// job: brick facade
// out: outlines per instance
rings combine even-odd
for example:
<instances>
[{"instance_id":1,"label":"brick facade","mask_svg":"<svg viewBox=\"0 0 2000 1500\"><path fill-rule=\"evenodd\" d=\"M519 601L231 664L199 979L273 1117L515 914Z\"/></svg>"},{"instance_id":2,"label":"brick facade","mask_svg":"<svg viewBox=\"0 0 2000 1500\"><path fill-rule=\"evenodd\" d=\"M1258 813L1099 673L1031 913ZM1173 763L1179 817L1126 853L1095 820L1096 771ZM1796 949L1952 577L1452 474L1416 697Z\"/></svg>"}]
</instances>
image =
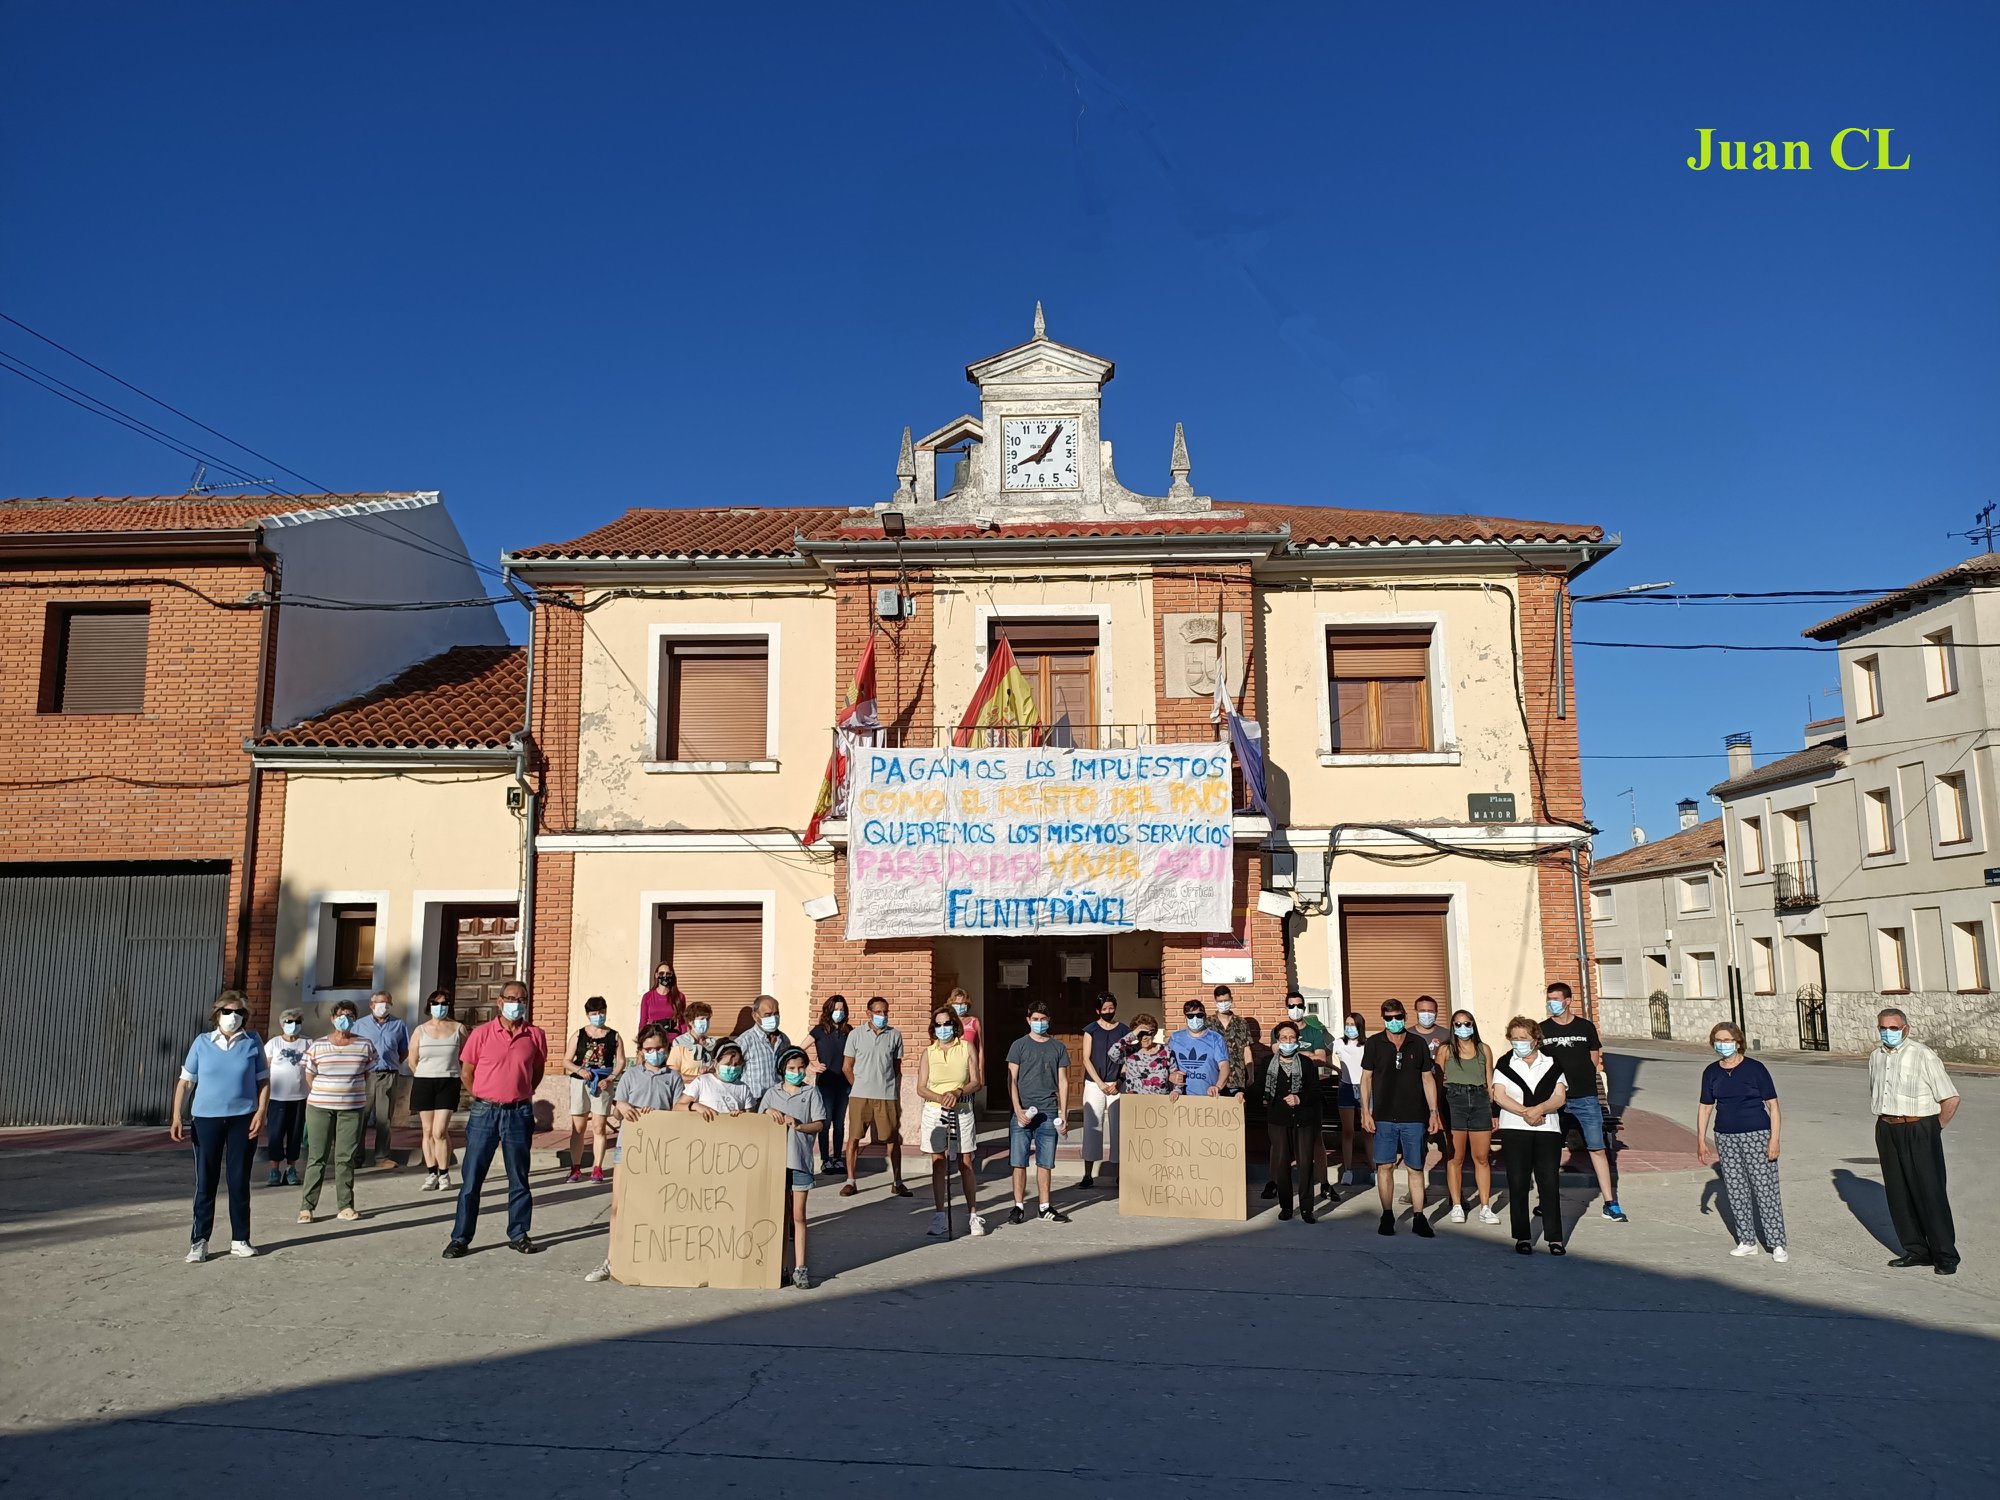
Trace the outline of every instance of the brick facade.
<instances>
[{"instance_id":1,"label":"brick facade","mask_svg":"<svg viewBox=\"0 0 2000 1500\"><path fill-rule=\"evenodd\" d=\"M1530 815L1545 823L1584 823L1578 720L1572 652L1557 650L1569 637L1560 628L1561 611L1568 609L1567 584L1561 574L1522 573L1519 583L1522 676L1533 767ZM1585 980L1591 958L1587 922L1580 931L1576 911L1576 878L1568 852L1549 852L1537 862L1538 905L1546 979L1569 982L1582 1004L1585 995L1595 998ZM1581 854L1583 880L1588 880L1588 852Z\"/></svg>"},{"instance_id":2,"label":"brick facade","mask_svg":"<svg viewBox=\"0 0 2000 1500\"><path fill-rule=\"evenodd\" d=\"M532 679L532 732L539 785L537 833L568 833L575 829L578 800L582 660L585 615L559 604L542 604L534 612L535 652ZM542 852L537 857L532 925L524 933L523 965L531 987L531 1011L534 1021L558 1036L568 1027L574 854ZM555 597L581 603L582 595L555 593Z\"/></svg>"}]
</instances>

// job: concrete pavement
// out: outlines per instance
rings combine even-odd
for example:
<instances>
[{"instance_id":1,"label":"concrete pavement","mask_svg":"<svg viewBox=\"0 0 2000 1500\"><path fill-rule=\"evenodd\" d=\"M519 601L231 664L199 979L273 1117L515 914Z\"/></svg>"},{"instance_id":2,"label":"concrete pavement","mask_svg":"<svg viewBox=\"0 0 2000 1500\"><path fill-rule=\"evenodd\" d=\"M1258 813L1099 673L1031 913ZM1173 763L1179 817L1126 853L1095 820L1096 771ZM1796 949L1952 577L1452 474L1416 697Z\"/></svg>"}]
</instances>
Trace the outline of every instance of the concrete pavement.
<instances>
[{"instance_id":1,"label":"concrete pavement","mask_svg":"<svg viewBox=\"0 0 2000 1500\"><path fill-rule=\"evenodd\" d=\"M661 1292L582 1282L602 1254L607 1193L539 1177L534 1258L501 1247L497 1192L473 1257L439 1261L452 1205L409 1172L363 1177L363 1223L295 1225L296 1191L256 1189L259 1259L184 1267L189 1169L181 1156L0 1152L0 1493L135 1496L744 1493L1160 1496L1256 1482L1299 1493L1682 1496L1727 1485L1775 1493L1991 1495L2000 1479L1991 1393L2000 1382L1999 1078L1962 1078L1966 1106L1947 1138L1965 1269L1956 1279L1892 1270L1863 1076L1853 1065L1779 1063L1792 1264L1732 1260L1708 1172L1634 1172L1620 1188L1633 1224L1604 1222L1579 1181L1569 1187L1570 1257L1514 1257L1503 1229L1443 1226L1436 1241L1376 1236L1371 1192L1314 1226L1278 1222L1269 1205L1240 1227L1120 1219L1111 1195L1076 1193L1074 1166L1058 1168L1071 1226L1026 1225L948 1244L923 1237L928 1201L889 1199L879 1170L857 1199L814 1194L814 1292ZM1613 1058L1616 1102L1689 1123L1702 1059L1681 1049L1626 1045Z\"/></svg>"}]
</instances>

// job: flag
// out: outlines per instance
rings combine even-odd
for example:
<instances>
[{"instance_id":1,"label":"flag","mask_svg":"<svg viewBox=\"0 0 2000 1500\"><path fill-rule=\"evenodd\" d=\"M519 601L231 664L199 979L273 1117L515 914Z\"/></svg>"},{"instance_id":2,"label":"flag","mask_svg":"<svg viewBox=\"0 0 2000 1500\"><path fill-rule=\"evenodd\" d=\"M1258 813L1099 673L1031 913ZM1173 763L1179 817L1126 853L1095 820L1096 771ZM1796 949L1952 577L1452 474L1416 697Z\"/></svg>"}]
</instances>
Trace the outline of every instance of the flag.
<instances>
[{"instance_id":1,"label":"flag","mask_svg":"<svg viewBox=\"0 0 2000 1500\"><path fill-rule=\"evenodd\" d=\"M1242 717L1236 712L1227 685L1224 663L1219 652L1215 675L1215 691L1211 716L1211 723L1227 722L1236 759L1243 772L1246 790L1255 808L1268 820L1271 816L1267 801L1266 774L1260 723Z\"/></svg>"},{"instance_id":2,"label":"flag","mask_svg":"<svg viewBox=\"0 0 2000 1500\"><path fill-rule=\"evenodd\" d=\"M844 698L842 712L836 724L835 742L803 841L808 846L816 842L825 819L845 815L850 750L879 729L877 693L875 677L875 637L871 634L856 670L855 677Z\"/></svg>"},{"instance_id":3,"label":"flag","mask_svg":"<svg viewBox=\"0 0 2000 1500\"><path fill-rule=\"evenodd\" d=\"M1045 743L1050 747L1067 749L1074 748L1074 735L1070 713L1066 710L1049 730L1045 738Z\"/></svg>"},{"instance_id":4,"label":"flag","mask_svg":"<svg viewBox=\"0 0 2000 1500\"><path fill-rule=\"evenodd\" d=\"M1027 731L1026 744L1033 745L1039 742L1039 715L1028 683L1004 635L992 652L985 671L953 736L954 747L971 747L976 731Z\"/></svg>"}]
</instances>

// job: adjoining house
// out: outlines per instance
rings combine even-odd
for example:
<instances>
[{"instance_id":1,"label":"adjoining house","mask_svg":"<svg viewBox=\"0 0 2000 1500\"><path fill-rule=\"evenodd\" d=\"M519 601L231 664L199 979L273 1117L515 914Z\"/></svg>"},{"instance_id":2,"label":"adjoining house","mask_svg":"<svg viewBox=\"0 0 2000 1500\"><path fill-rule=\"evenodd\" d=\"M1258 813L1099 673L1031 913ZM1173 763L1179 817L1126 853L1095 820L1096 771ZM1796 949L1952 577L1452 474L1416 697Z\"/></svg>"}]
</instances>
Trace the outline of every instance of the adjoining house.
<instances>
[{"instance_id":1,"label":"adjoining house","mask_svg":"<svg viewBox=\"0 0 2000 1500\"><path fill-rule=\"evenodd\" d=\"M255 741L251 759L283 800L282 883L277 899L271 1004L305 1009L310 1031L324 1031L333 1004L388 989L400 1014L413 1025L423 1016L422 1001L435 987L452 990L460 1018L475 1023L494 1014L501 985L519 975L520 898L529 788L520 733L526 704L525 648L487 645L455 647L409 668L371 691Z\"/></svg>"},{"instance_id":2,"label":"adjoining house","mask_svg":"<svg viewBox=\"0 0 2000 1500\"><path fill-rule=\"evenodd\" d=\"M922 1036L932 999L963 986L997 1043L1016 1035L1030 999L1047 1003L1073 1046L1098 991L1165 1015L1224 978L1267 1020L1294 982L1325 1012L1425 994L1474 1009L1490 1035L1560 977L1591 997L1582 911L1588 831L1582 817L1574 688L1563 622L1568 582L1614 546L1596 525L1225 501L1197 493L1184 436L1159 434L1165 493L1143 494L1121 482L1099 420L1112 363L1047 338L1039 314L1031 341L967 367L979 407L901 445L892 497L879 504L636 510L583 535L511 552L505 566L537 594L530 735L541 759L530 945L537 1020L558 1032L578 1023L584 996L608 995L614 1024L628 1028L656 960L672 958L684 989L734 1026L760 991L777 996L786 1030L802 1036L828 994L885 995L904 1034ZM1079 752L1216 746L1215 677L1261 726L1269 770L1268 820L1239 786L1227 867L1234 918L1216 933L1064 930L849 939L852 820L833 816L811 848L802 843L857 665L872 645L881 745L943 748L1003 641L1058 742Z\"/></svg>"},{"instance_id":3,"label":"adjoining house","mask_svg":"<svg viewBox=\"0 0 2000 1500\"><path fill-rule=\"evenodd\" d=\"M1733 971L1721 818L1700 821L1697 804L1691 799L1679 803L1680 829L1673 834L1596 861L1592 867L1589 911L1601 1029L1606 1035L1702 1040L1715 1022L1734 1018Z\"/></svg>"},{"instance_id":4,"label":"adjoining house","mask_svg":"<svg viewBox=\"0 0 2000 1500\"><path fill-rule=\"evenodd\" d=\"M1753 1036L1773 1046L1864 1050L1873 1043L1876 1011L1887 1003L1905 1009L1919 1033L1949 1056L1978 1061L2000 1056L2000 1008L1992 996L1993 936L2000 913L2000 819L1993 808L1995 727L2000 724L2000 663L1989 653L2000 641L2000 556L1986 553L1814 626L1805 635L1838 645L1844 716L1808 726L1805 749L1753 768L1748 742L1732 747L1731 776L1711 790L1724 804L1733 904L1740 928L1746 1014Z\"/></svg>"},{"instance_id":5,"label":"adjoining house","mask_svg":"<svg viewBox=\"0 0 2000 1500\"><path fill-rule=\"evenodd\" d=\"M330 603L391 604L477 598L485 592L438 494L111 497L0 500L0 635L10 646L0 680L0 748L9 771L0 793L0 1123L163 1122L180 1058L225 983L248 990L260 1026L270 978L285 804L242 747L275 723L291 723L452 644L505 640L492 608L351 610Z\"/></svg>"}]
</instances>

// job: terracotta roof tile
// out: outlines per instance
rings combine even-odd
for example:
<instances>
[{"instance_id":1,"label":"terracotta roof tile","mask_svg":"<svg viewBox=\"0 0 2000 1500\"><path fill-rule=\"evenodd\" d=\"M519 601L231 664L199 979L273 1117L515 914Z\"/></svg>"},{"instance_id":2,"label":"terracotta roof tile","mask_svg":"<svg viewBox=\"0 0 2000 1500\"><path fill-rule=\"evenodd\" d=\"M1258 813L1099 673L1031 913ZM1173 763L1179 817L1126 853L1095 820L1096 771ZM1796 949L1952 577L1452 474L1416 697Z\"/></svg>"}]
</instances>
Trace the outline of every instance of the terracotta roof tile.
<instances>
[{"instance_id":1,"label":"terracotta roof tile","mask_svg":"<svg viewBox=\"0 0 2000 1500\"><path fill-rule=\"evenodd\" d=\"M1834 737L1758 767L1741 777L1719 783L1710 789L1710 794L1728 799L1760 787L1791 781L1840 767L1848 743L1844 735Z\"/></svg>"},{"instance_id":2,"label":"terracotta roof tile","mask_svg":"<svg viewBox=\"0 0 2000 1500\"><path fill-rule=\"evenodd\" d=\"M261 747L390 748L452 749L505 748L522 722L526 681L525 650L514 646L460 646L412 666L384 684L287 729L270 732L257 742Z\"/></svg>"},{"instance_id":3,"label":"terracotta roof tile","mask_svg":"<svg viewBox=\"0 0 2000 1500\"><path fill-rule=\"evenodd\" d=\"M1591 880L1623 878L1670 869L1719 861L1723 855L1723 836L1722 821L1718 816L1656 841L1649 842L1592 863Z\"/></svg>"},{"instance_id":4,"label":"terracotta roof tile","mask_svg":"<svg viewBox=\"0 0 2000 1500\"><path fill-rule=\"evenodd\" d=\"M81 532L251 530L267 518L297 512L411 497L398 494L353 494L347 495L270 496L225 498L201 495L142 497L56 497L0 499L0 534L57 534Z\"/></svg>"},{"instance_id":5,"label":"terracotta roof tile","mask_svg":"<svg viewBox=\"0 0 2000 1500\"><path fill-rule=\"evenodd\" d=\"M1403 542L1596 542L1604 536L1601 527L1464 515L1438 515L1331 507L1219 503L1215 513L1121 521L1031 522L984 531L969 525L911 526L908 534L916 539L1052 537L1166 536L1272 532L1289 526L1293 545L1380 544ZM674 557L778 557L794 555L794 536L824 541L881 536L878 519L868 508L800 507L745 507L724 509L630 509L617 520L573 540L530 547L513 554L522 559L597 559Z\"/></svg>"},{"instance_id":6,"label":"terracotta roof tile","mask_svg":"<svg viewBox=\"0 0 2000 1500\"><path fill-rule=\"evenodd\" d=\"M1833 640L1888 617L1900 608L1925 602L1930 596L1968 585L2000 573L2000 553L1983 553L1808 628L1801 633L1810 639Z\"/></svg>"}]
</instances>

